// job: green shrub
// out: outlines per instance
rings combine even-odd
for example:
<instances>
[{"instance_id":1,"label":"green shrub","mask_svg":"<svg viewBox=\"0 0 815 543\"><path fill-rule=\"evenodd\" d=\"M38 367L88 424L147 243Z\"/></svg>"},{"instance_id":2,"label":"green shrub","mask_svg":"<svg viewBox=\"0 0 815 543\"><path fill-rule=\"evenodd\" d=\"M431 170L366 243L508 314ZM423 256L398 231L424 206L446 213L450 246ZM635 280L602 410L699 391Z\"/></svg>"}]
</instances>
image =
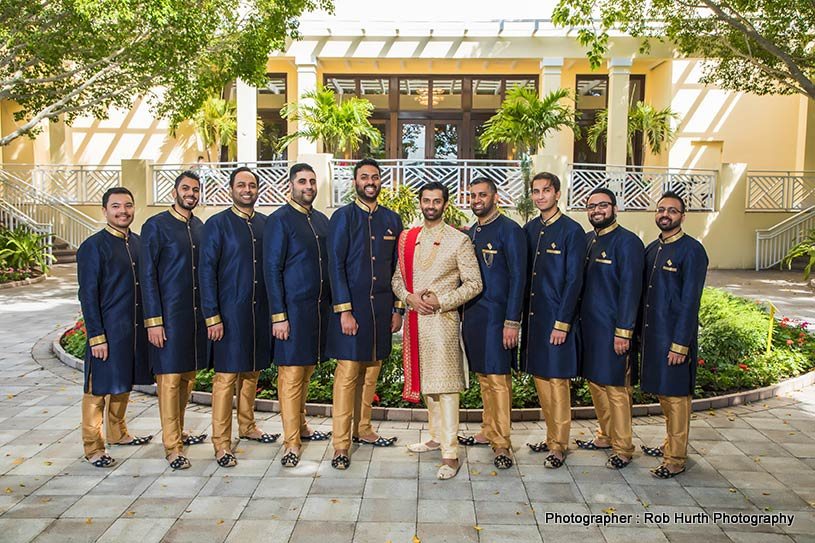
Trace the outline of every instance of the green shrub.
<instances>
[{"instance_id":1,"label":"green shrub","mask_svg":"<svg viewBox=\"0 0 815 543\"><path fill-rule=\"evenodd\" d=\"M7 269L21 273L31 273L38 270L42 273L47 273L50 265L56 259L44 249L45 235L34 233L21 226L12 230L5 228L0 228L0 268Z\"/></svg>"},{"instance_id":2,"label":"green shrub","mask_svg":"<svg viewBox=\"0 0 815 543\"><path fill-rule=\"evenodd\" d=\"M771 385L815 368L815 338L806 330L807 323L798 323L786 318L774 323L772 350L766 354L766 342L770 320L767 308L761 304L739 298L718 289L705 288L700 311L699 356L695 397L705 397ZM395 336L392 352L382 365L374 405L385 407L418 407L402 400L403 377L401 337ZM337 363L333 359L318 365L309 384L308 402L331 403L333 398L333 378ZM513 370L512 406L516 408L535 408L539 406L533 376ZM84 323L80 321L64 334L61 341L64 348L75 357L83 358L86 342ZM277 365L262 371L258 383L258 399L277 399ZM466 409L482 408L481 392L476 375L471 372L469 389L462 394L460 406ZM571 384L572 406L592 405L588 385L584 379L574 379ZM214 372L210 369L197 372L195 390L211 391ZM633 396L636 404L655 403L657 398L634 387Z\"/></svg>"}]
</instances>

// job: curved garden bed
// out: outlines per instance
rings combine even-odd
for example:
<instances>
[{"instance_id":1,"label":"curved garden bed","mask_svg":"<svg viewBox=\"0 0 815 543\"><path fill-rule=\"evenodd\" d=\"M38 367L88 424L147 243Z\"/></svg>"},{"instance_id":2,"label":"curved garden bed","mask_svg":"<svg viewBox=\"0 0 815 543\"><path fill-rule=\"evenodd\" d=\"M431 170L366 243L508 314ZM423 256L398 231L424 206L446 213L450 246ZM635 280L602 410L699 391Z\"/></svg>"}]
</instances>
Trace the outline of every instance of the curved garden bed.
<instances>
[{"instance_id":1,"label":"curved garden bed","mask_svg":"<svg viewBox=\"0 0 815 543\"><path fill-rule=\"evenodd\" d=\"M736 297L719 289L707 288L704 293L700 314L700 357L693 405L695 410L724 407L760 400L812 384L815 380L815 338L806 329L806 323L783 319L773 323L769 350L768 339L771 321L768 310L763 304ZM402 381L401 345L396 344L390 357L383 363L374 409L376 418L391 420L426 420L426 411L401 400ZM331 360L317 367L309 388L308 414L330 416L335 361ZM515 373L513 377L513 420L539 420L540 414L534 384L530 375ZM262 411L277 411L276 366L261 372L257 408ZM84 355L85 341L84 324L80 321L55 343L55 349L80 358ZM594 414L587 384L579 379L572 382L573 415L577 418L593 418ZM462 421L479 421L481 414L481 402L477 379L471 379L472 387L461 395ZM661 413L656 398L634 387L635 415L648 415ZM193 401L208 404L213 372L207 369L197 375Z\"/></svg>"}]
</instances>

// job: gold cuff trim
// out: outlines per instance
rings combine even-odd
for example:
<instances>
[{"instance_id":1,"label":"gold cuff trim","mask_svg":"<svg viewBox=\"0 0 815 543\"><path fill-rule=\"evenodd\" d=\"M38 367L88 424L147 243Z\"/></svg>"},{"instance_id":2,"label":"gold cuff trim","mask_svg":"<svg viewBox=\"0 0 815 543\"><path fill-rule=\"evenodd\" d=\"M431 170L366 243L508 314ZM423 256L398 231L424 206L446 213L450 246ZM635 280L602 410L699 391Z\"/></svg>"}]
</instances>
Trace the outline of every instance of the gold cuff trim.
<instances>
[{"instance_id":1,"label":"gold cuff trim","mask_svg":"<svg viewBox=\"0 0 815 543\"><path fill-rule=\"evenodd\" d=\"M619 328L615 328L615 330L614 335L621 338L627 339L631 339L633 336L633 330Z\"/></svg>"},{"instance_id":2,"label":"gold cuff trim","mask_svg":"<svg viewBox=\"0 0 815 543\"><path fill-rule=\"evenodd\" d=\"M404 309L406 308L405 303L400 300L395 300L394 303L394 307L398 309Z\"/></svg>"},{"instance_id":3,"label":"gold cuff trim","mask_svg":"<svg viewBox=\"0 0 815 543\"><path fill-rule=\"evenodd\" d=\"M105 334L102 334L91 338L89 338L88 343L89 341L89 346L92 347L103 344L107 343L106 337Z\"/></svg>"},{"instance_id":4,"label":"gold cuff trim","mask_svg":"<svg viewBox=\"0 0 815 543\"><path fill-rule=\"evenodd\" d=\"M521 323L517 321L507 320L504 321L504 328L520 329L521 327Z\"/></svg>"},{"instance_id":5,"label":"gold cuff trim","mask_svg":"<svg viewBox=\"0 0 815 543\"><path fill-rule=\"evenodd\" d=\"M162 315L157 317L149 318L144 320L144 326L147 328L159 326L163 326L163 319Z\"/></svg>"},{"instance_id":6,"label":"gold cuff trim","mask_svg":"<svg viewBox=\"0 0 815 543\"><path fill-rule=\"evenodd\" d=\"M553 328L556 330L565 332L569 332L571 328L571 324L562 322L560 321L555 321Z\"/></svg>"},{"instance_id":7,"label":"gold cuff trim","mask_svg":"<svg viewBox=\"0 0 815 543\"><path fill-rule=\"evenodd\" d=\"M216 325L222 323L222 319L219 313L218 315L205 319L205 325L208 327Z\"/></svg>"},{"instance_id":8,"label":"gold cuff trim","mask_svg":"<svg viewBox=\"0 0 815 543\"><path fill-rule=\"evenodd\" d=\"M681 345L674 343L672 343L669 350L679 354L686 355L689 353L689 347Z\"/></svg>"},{"instance_id":9,"label":"gold cuff trim","mask_svg":"<svg viewBox=\"0 0 815 543\"><path fill-rule=\"evenodd\" d=\"M352 310L352 305L349 301L349 303L338 304L333 306L333 310L335 313L339 313Z\"/></svg>"},{"instance_id":10,"label":"gold cuff trim","mask_svg":"<svg viewBox=\"0 0 815 543\"><path fill-rule=\"evenodd\" d=\"M276 323L283 322L288 320L287 313L283 312L283 313L272 314L271 316L271 320L273 324Z\"/></svg>"}]
</instances>

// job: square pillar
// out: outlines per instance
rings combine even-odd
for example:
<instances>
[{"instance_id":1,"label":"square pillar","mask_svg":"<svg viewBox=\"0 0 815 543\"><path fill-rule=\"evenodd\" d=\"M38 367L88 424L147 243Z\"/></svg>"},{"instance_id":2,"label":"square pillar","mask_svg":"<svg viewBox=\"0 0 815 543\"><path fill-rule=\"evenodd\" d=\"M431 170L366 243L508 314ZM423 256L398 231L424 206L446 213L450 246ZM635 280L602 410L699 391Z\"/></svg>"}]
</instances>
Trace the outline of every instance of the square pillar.
<instances>
[{"instance_id":1,"label":"square pillar","mask_svg":"<svg viewBox=\"0 0 815 543\"><path fill-rule=\"evenodd\" d=\"M562 80L562 72L564 61L564 57L548 57L541 60L540 65L541 71L540 76L539 95L542 99L552 92L561 88ZM554 133L550 133L543 142L543 146L538 149L538 153L544 153L548 155L555 155L564 154L568 149L568 136L564 130Z\"/></svg>"},{"instance_id":2,"label":"square pillar","mask_svg":"<svg viewBox=\"0 0 815 543\"><path fill-rule=\"evenodd\" d=\"M257 89L239 78L236 83L237 119L237 161L253 163L257 161Z\"/></svg>"},{"instance_id":3,"label":"square pillar","mask_svg":"<svg viewBox=\"0 0 815 543\"><path fill-rule=\"evenodd\" d=\"M629 77L633 60L629 58L611 58L608 64L609 75L608 94L608 116L607 137L606 164L615 165L625 165L627 161L627 123L629 107Z\"/></svg>"},{"instance_id":4,"label":"square pillar","mask_svg":"<svg viewBox=\"0 0 815 543\"><path fill-rule=\"evenodd\" d=\"M297 72L297 100L300 105L308 101L303 97L306 93L316 90L317 86L317 69L316 60L312 58L307 60L298 61L296 64ZM296 155L313 155L317 153L317 143L300 137L297 141ZM300 124L298 121L296 130L301 129ZM295 156L291 149L288 156Z\"/></svg>"}]
</instances>

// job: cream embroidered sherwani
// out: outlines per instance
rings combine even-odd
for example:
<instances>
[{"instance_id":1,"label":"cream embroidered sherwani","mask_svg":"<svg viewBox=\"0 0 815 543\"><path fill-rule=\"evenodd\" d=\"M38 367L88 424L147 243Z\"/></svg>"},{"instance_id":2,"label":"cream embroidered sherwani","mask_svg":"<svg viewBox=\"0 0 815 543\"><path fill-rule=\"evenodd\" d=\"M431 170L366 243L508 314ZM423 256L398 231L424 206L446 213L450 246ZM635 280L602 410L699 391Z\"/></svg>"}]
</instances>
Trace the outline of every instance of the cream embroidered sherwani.
<instances>
[{"instance_id":1,"label":"cream embroidered sherwani","mask_svg":"<svg viewBox=\"0 0 815 543\"><path fill-rule=\"evenodd\" d=\"M457 433L459 422L459 396L465 385L465 381L460 338L460 319L457 309L480 293L483 287L480 272L472 244L468 236L442 223L431 228L424 227L418 235L413 260L413 292L427 291L436 294L441 309L430 315L418 315L418 330L420 390L427 405L430 439L440 444L442 458L457 459ZM401 269L398 265L392 281L393 292L406 304L408 293ZM400 258L404 257L404 244L408 240L406 231L400 241Z\"/></svg>"},{"instance_id":2,"label":"cream embroidered sherwani","mask_svg":"<svg viewBox=\"0 0 815 543\"><path fill-rule=\"evenodd\" d=\"M460 344L460 318L457 309L480 293L483 287L480 272L472 244L467 235L444 223L431 228L424 227L419 235L414 260L414 292L420 292L425 289L437 296L441 308L436 314L418 316L418 329L421 389L422 394L458 393L464 390L464 376L462 354ZM392 281L393 291L399 299L406 303L408 292L398 265Z\"/></svg>"}]
</instances>

